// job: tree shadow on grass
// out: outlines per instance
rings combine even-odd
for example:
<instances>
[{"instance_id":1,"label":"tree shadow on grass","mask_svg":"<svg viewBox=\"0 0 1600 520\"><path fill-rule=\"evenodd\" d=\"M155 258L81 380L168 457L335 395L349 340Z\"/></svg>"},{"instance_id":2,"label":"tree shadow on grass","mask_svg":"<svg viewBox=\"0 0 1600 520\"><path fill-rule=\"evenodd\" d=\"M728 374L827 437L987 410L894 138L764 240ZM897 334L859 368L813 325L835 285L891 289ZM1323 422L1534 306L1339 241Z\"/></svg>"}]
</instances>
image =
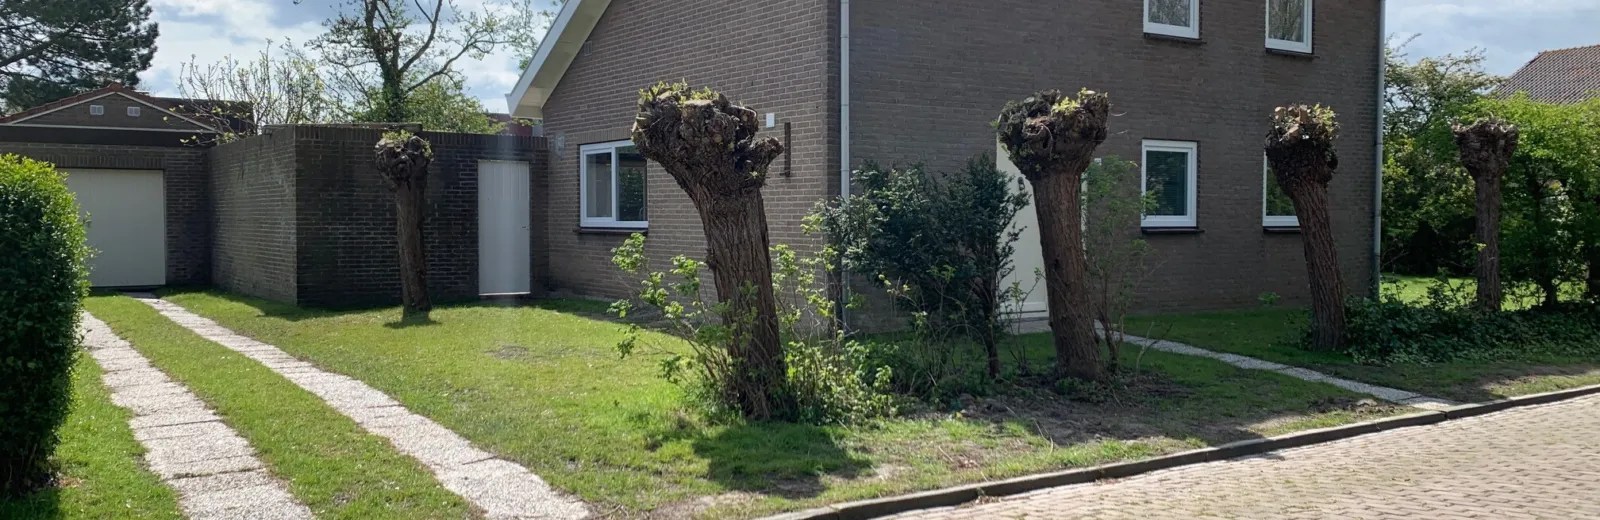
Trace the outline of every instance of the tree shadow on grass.
<instances>
[{"instance_id":1,"label":"tree shadow on grass","mask_svg":"<svg viewBox=\"0 0 1600 520\"><path fill-rule=\"evenodd\" d=\"M668 443L687 441L696 455L709 463L704 477L730 489L794 499L814 498L826 490L824 478L853 479L864 474L871 466L870 461L849 451L839 443L839 431L833 428L789 423L751 422L710 429L715 433L707 434L707 429L683 424L662 429L647 435L651 450Z\"/></svg>"},{"instance_id":2,"label":"tree shadow on grass","mask_svg":"<svg viewBox=\"0 0 1600 520\"><path fill-rule=\"evenodd\" d=\"M434 320L430 314L423 314L421 315L411 315L402 317L400 320L389 322L384 324L385 328L398 330L403 329L441 325L441 322Z\"/></svg>"}]
</instances>

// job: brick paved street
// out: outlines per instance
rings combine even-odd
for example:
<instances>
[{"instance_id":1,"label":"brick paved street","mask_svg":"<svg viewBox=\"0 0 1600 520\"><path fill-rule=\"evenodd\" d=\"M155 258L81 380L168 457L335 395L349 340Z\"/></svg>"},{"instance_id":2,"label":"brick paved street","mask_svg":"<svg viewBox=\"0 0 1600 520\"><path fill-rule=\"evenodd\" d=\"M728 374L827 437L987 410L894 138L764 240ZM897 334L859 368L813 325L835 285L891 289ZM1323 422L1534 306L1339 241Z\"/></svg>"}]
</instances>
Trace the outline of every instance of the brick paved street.
<instances>
[{"instance_id":1,"label":"brick paved street","mask_svg":"<svg viewBox=\"0 0 1600 520\"><path fill-rule=\"evenodd\" d=\"M1600 519L1600 394L1548 405L1523 408L1435 425L1394 430L1336 442L1258 456L1168 470L1119 481L1050 489L977 505L907 513L895 519L1149 519L1159 518L1340 519Z\"/></svg>"}]
</instances>

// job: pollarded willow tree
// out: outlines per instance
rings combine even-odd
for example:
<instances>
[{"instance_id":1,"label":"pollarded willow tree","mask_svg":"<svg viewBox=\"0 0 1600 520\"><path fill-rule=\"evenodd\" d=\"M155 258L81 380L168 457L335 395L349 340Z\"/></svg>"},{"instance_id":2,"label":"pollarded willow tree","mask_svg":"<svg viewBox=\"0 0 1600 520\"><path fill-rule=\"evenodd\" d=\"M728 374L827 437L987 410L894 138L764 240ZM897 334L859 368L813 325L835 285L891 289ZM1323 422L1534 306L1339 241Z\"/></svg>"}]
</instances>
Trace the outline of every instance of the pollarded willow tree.
<instances>
[{"instance_id":1,"label":"pollarded willow tree","mask_svg":"<svg viewBox=\"0 0 1600 520\"><path fill-rule=\"evenodd\" d=\"M1095 335L1083 234L1081 191L1083 175L1091 164L1095 150L1106 139L1110 105L1106 94L1083 90L1075 97L1065 95L1057 90L1045 90L1018 102L1008 102L994 124L1002 144L1014 163L1033 187L1043 253L1049 316L1056 352L1056 375L1089 380L1104 379L1106 371Z\"/></svg>"},{"instance_id":2,"label":"pollarded willow tree","mask_svg":"<svg viewBox=\"0 0 1600 520\"><path fill-rule=\"evenodd\" d=\"M1495 117L1480 118L1470 125L1454 124L1453 130L1463 166L1474 177L1476 198L1476 238L1479 245L1476 268L1476 304L1483 310L1498 311L1502 309L1503 295L1500 273L1501 258L1499 237L1500 233L1502 194L1502 180L1517 149L1520 133L1517 126Z\"/></svg>"},{"instance_id":3,"label":"pollarded willow tree","mask_svg":"<svg viewBox=\"0 0 1600 520\"><path fill-rule=\"evenodd\" d=\"M403 321L425 319L431 310L431 301L427 287L427 268L423 230L428 169L432 159L431 145L421 137L405 131L385 133L375 147L375 166L395 196L397 221L396 227L402 287Z\"/></svg>"},{"instance_id":4,"label":"pollarded willow tree","mask_svg":"<svg viewBox=\"0 0 1600 520\"><path fill-rule=\"evenodd\" d=\"M631 138L644 156L660 164L688 195L700 215L707 242L707 265L713 274L718 300L723 306L721 319L730 334L727 345L734 365L724 384L744 416L759 419L784 415L789 409L786 388L787 371L779 334L779 324L773 286L769 236L762 192L770 163L785 150L775 138L758 138L757 111L730 102L726 97L710 89L694 90L686 84L659 84L642 90Z\"/></svg>"},{"instance_id":5,"label":"pollarded willow tree","mask_svg":"<svg viewBox=\"0 0 1600 520\"><path fill-rule=\"evenodd\" d=\"M1333 110L1323 106L1291 105L1274 109L1264 146L1269 164L1280 185L1293 202L1303 237L1304 253L1308 268L1312 303L1312 349L1328 351L1337 349L1342 342L1345 323L1344 300L1345 294L1332 229L1328 188L1338 166L1338 157L1335 149L1338 127Z\"/></svg>"}]
</instances>

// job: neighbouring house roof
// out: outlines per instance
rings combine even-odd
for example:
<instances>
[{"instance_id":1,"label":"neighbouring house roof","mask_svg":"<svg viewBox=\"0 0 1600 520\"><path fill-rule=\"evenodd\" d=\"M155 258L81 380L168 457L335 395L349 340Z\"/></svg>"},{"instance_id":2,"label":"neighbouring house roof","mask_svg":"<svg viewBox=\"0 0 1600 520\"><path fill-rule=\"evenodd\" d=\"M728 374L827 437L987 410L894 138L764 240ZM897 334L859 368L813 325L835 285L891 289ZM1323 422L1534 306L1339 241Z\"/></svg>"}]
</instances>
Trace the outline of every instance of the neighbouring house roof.
<instances>
[{"instance_id":1,"label":"neighbouring house roof","mask_svg":"<svg viewBox=\"0 0 1600 520\"><path fill-rule=\"evenodd\" d=\"M1546 51L1542 52L1499 86L1499 92L1509 95L1524 91L1534 100L1555 103L1575 103L1594 97L1600 97L1600 45Z\"/></svg>"},{"instance_id":2,"label":"neighbouring house roof","mask_svg":"<svg viewBox=\"0 0 1600 520\"><path fill-rule=\"evenodd\" d=\"M153 97L116 83L111 83L105 87L68 97L0 118L0 125L11 125L26 126L31 120L75 106L113 96L121 96L159 111L168 116L190 123L208 131L214 131L217 125L205 123L175 111L174 101L188 101L186 100L165 100Z\"/></svg>"},{"instance_id":3,"label":"neighbouring house roof","mask_svg":"<svg viewBox=\"0 0 1600 520\"><path fill-rule=\"evenodd\" d=\"M512 91L506 98L512 115L519 118L542 119L544 105L573 61L581 51L590 34L612 0L568 0L540 44L538 50Z\"/></svg>"}]
</instances>

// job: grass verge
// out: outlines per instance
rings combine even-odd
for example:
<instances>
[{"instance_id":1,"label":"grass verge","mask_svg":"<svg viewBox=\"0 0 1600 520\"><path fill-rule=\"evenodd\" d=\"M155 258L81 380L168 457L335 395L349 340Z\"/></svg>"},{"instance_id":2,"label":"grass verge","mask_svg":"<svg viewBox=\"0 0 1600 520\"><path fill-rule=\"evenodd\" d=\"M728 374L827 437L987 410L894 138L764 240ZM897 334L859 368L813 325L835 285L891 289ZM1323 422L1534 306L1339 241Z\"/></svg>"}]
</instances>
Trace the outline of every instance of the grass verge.
<instances>
[{"instance_id":1,"label":"grass verge","mask_svg":"<svg viewBox=\"0 0 1600 520\"><path fill-rule=\"evenodd\" d=\"M1266 309L1238 312L1129 318L1128 330L1135 335L1147 334L1208 349L1238 354L1315 370L1339 377L1464 402L1479 402L1508 397L1600 384L1600 363L1590 360L1545 356L1535 356L1513 361L1440 363L1436 364L1395 364L1384 366L1361 365L1340 353L1314 352L1298 348L1291 344L1308 319L1306 311L1294 309Z\"/></svg>"},{"instance_id":2,"label":"grass verge","mask_svg":"<svg viewBox=\"0 0 1600 520\"><path fill-rule=\"evenodd\" d=\"M0 518L19 520L126 518L145 519L182 519L173 491L161 483L158 477L143 467L143 448L136 442L128 425L129 413L111 402L108 391L102 384L100 367L86 354L81 354L74 367L71 404L65 423L58 432L62 439L53 460L58 466L58 486L25 498L0 501Z\"/></svg>"},{"instance_id":3,"label":"grass verge","mask_svg":"<svg viewBox=\"0 0 1600 520\"><path fill-rule=\"evenodd\" d=\"M414 460L394 450L385 439L370 434L314 396L256 362L198 336L171 321L143 303L123 296L91 297L86 308L176 381L185 385L250 442L274 474L288 482L290 491L322 518L443 518L458 519L475 514L470 505L440 486L430 472Z\"/></svg>"},{"instance_id":4,"label":"grass verge","mask_svg":"<svg viewBox=\"0 0 1600 520\"><path fill-rule=\"evenodd\" d=\"M593 503L598 512L666 518L746 516L1052 470L1146 457L1180 450L1387 415L1399 411L1332 387L1260 371L1242 370L1211 360L1127 349L1125 364L1142 368L1126 390L1108 393L1102 403L1072 402L1050 393L967 398L955 409L921 410L870 425L820 427L789 424L707 424L686 411L681 391L658 378L659 356L641 351L624 361L615 351L620 325L560 311L585 311L589 306L558 302L530 308L478 305L438 307L425 325L401 324L398 309L336 313L317 311L217 293L175 293L167 299L327 369L362 380L483 447L522 464L560 488ZM1047 336L1031 336L1021 342L1031 357L1045 359L1051 347ZM672 349L673 339L657 335L650 340Z\"/></svg>"}]
</instances>

